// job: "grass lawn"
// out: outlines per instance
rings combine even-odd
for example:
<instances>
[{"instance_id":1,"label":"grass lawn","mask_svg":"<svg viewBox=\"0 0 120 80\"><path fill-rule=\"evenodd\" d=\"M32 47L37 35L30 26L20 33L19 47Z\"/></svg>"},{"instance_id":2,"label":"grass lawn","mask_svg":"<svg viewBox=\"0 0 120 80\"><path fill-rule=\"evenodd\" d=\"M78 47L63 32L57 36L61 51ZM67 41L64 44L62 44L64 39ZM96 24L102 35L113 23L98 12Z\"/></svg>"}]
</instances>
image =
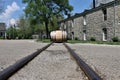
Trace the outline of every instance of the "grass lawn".
<instances>
[{"instance_id":1,"label":"grass lawn","mask_svg":"<svg viewBox=\"0 0 120 80\"><path fill-rule=\"evenodd\" d=\"M109 42L105 41L107 42L99 41L86 41L74 40L69 40L66 42L74 44L75 43L87 43L98 44L102 44L115 45L120 45L120 42Z\"/></svg>"},{"instance_id":2,"label":"grass lawn","mask_svg":"<svg viewBox=\"0 0 120 80\"><path fill-rule=\"evenodd\" d=\"M67 43L75 44L76 43L85 43L98 44L102 44L115 45L120 45L120 42L109 42L105 41L107 42L101 41L86 41L74 40L68 40ZM49 39L41 39L43 40L39 39L36 41L46 43L50 43L52 41Z\"/></svg>"}]
</instances>

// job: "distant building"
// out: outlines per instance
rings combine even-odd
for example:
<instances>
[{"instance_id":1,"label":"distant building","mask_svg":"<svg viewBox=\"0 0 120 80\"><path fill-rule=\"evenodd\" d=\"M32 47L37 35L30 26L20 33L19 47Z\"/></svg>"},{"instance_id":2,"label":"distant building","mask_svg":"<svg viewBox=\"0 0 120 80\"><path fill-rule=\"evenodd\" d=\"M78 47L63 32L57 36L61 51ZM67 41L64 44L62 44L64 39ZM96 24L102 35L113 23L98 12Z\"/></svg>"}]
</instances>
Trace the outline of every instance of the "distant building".
<instances>
[{"instance_id":1,"label":"distant building","mask_svg":"<svg viewBox=\"0 0 120 80\"><path fill-rule=\"evenodd\" d=\"M6 27L5 23L0 23L0 37L5 38L6 34Z\"/></svg>"},{"instance_id":2,"label":"distant building","mask_svg":"<svg viewBox=\"0 0 120 80\"><path fill-rule=\"evenodd\" d=\"M100 41L112 41L112 38L116 36L120 39L120 0L109 2L105 4L101 4L100 6L93 8L89 10L86 10L83 12L70 17L70 18L65 19L59 22L60 29L62 30L66 30L68 34L68 38L72 39L76 39L76 38L80 40L90 40L92 36L93 37L97 40Z\"/></svg>"}]
</instances>

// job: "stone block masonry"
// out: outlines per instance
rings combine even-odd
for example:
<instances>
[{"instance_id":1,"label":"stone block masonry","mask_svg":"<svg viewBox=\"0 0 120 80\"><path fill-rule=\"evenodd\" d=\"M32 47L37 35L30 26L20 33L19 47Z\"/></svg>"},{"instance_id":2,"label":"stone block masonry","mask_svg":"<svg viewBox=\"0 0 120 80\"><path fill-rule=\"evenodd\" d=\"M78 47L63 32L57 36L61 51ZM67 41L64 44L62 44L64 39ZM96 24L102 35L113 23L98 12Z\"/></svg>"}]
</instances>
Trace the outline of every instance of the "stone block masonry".
<instances>
[{"instance_id":1,"label":"stone block masonry","mask_svg":"<svg viewBox=\"0 0 120 80\"><path fill-rule=\"evenodd\" d=\"M63 20L59 22L60 28L62 30L66 30L68 34L68 37L71 39L76 39L76 38L80 40L90 40L91 37L93 37L98 41L112 41L112 38L116 36L119 38L120 38L120 1L114 1L104 4L102 4L99 6L95 8L89 10L85 10L85 11L79 14L75 14L75 15L69 18Z\"/></svg>"}]
</instances>

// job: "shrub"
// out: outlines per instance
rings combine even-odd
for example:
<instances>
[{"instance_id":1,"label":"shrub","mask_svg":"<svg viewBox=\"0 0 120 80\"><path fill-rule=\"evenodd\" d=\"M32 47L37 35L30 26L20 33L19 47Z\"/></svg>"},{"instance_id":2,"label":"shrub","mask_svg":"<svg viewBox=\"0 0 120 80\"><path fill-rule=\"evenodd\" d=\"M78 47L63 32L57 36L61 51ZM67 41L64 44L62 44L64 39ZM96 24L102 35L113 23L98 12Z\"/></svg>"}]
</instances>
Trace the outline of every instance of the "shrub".
<instances>
[{"instance_id":1,"label":"shrub","mask_svg":"<svg viewBox=\"0 0 120 80\"><path fill-rule=\"evenodd\" d=\"M67 40L73 40L69 37L67 37Z\"/></svg>"},{"instance_id":2,"label":"shrub","mask_svg":"<svg viewBox=\"0 0 120 80\"><path fill-rule=\"evenodd\" d=\"M78 40L77 36L76 38L75 36L75 40Z\"/></svg>"},{"instance_id":3,"label":"shrub","mask_svg":"<svg viewBox=\"0 0 120 80\"><path fill-rule=\"evenodd\" d=\"M0 39L5 39L2 37L0 37Z\"/></svg>"},{"instance_id":4,"label":"shrub","mask_svg":"<svg viewBox=\"0 0 120 80\"><path fill-rule=\"evenodd\" d=\"M91 41L96 41L95 37L91 37L90 40Z\"/></svg>"},{"instance_id":5,"label":"shrub","mask_svg":"<svg viewBox=\"0 0 120 80\"><path fill-rule=\"evenodd\" d=\"M113 37L112 40L114 42L118 42L119 40L119 38L117 37Z\"/></svg>"}]
</instances>

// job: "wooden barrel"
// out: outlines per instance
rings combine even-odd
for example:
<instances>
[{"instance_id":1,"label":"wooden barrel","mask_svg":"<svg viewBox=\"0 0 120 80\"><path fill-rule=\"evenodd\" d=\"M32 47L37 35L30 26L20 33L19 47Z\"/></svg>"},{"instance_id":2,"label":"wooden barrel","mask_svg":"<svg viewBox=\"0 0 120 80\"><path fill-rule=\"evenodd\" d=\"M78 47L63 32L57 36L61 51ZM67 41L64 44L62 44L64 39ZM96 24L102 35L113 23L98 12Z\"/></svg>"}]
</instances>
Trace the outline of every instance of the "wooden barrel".
<instances>
[{"instance_id":1,"label":"wooden barrel","mask_svg":"<svg viewBox=\"0 0 120 80\"><path fill-rule=\"evenodd\" d=\"M62 42L63 38L63 34L62 31L56 31L56 42Z\"/></svg>"},{"instance_id":2,"label":"wooden barrel","mask_svg":"<svg viewBox=\"0 0 120 80\"><path fill-rule=\"evenodd\" d=\"M67 40L67 35L66 31L56 30L58 31L53 31L50 33L51 39L51 41L56 42L63 42Z\"/></svg>"},{"instance_id":3,"label":"wooden barrel","mask_svg":"<svg viewBox=\"0 0 120 80\"><path fill-rule=\"evenodd\" d=\"M55 38L56 34L55 36L56 32L57 31L53 31L50 33L51 41L55 41L55 40L56 36Z\"/></svg>"}]
</instances>

